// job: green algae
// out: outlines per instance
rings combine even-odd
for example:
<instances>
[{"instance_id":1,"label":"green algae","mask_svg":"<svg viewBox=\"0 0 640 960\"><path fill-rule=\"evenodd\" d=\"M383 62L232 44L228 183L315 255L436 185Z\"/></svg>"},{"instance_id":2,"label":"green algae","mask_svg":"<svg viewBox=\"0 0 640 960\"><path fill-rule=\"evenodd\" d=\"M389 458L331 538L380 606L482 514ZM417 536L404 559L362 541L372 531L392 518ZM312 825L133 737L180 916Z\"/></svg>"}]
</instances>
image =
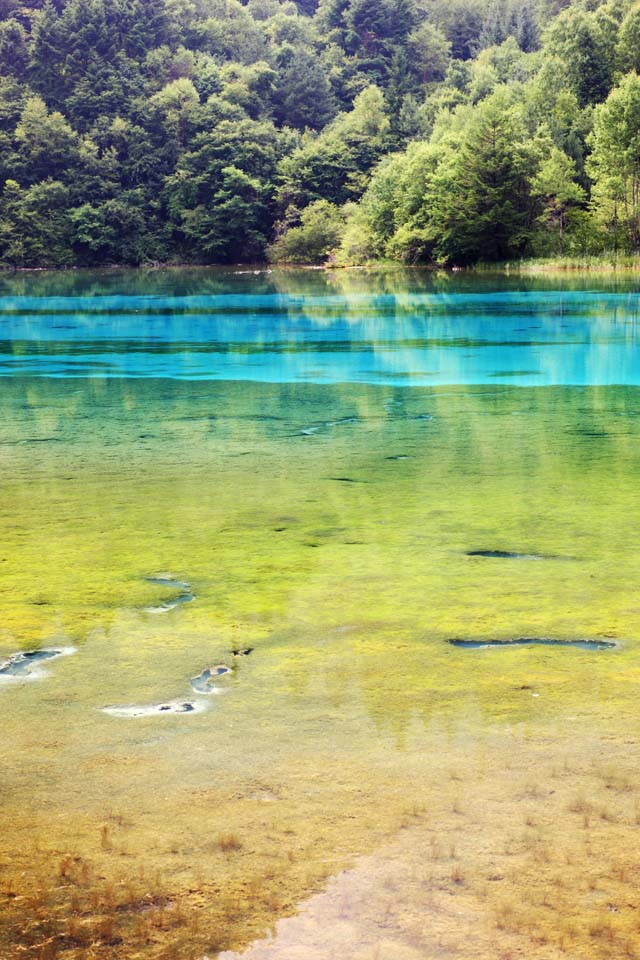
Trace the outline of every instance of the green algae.
<instances>
[{"instance_id":1,"label":"green algae","mask_svg":"<svg viewBox=\"0 0 640 960\"><path fill-rule=\"evenodd\" d=\"M302 690L321 679L328 689L356 686L364 703L382 701L374 713L402 714L405 701L428 716L434 695L441 709L460 711L460 695L477 694L488 716L521 709L517 702L484 700L480 684L498 681L494 664L475 665L473 675L441 643L449 636L506 639L513 636L614 637L622 646L614 658L598 665L599 682L613 681L632 698L637 629L635 589L640 565L632 517L636 511L640 424L635 391L630 388L498 390L347 388L123 383L84 384L70 393L53 381L0 387L10 435L32 432L40 417L61 436L57 444L3 446L6 495L3 510L2 654L64 638L80 645L85 653L63 667L82 677L76 696L88 711L119 694L135 703L147 696L179 696L185 681L238 644L257 646L247 672L262 679L255 687L247 680L217 711L254 710L266 726L287 707L286 683ZM145 613L162 592L147 579L161 568L190 583L198 600L159 619ZM542 564L480 563L465 554L478 543L507 545L517 552L550 557ZM546 710L561 710L568 699L587 704L594 666L571 663L571 687ZM587 420L606 425L611 434L606 452L598 457L575 426ZM348 418L354 421L306 438L293 432L302 423ZM549 670L548 652L529 653L528 670ZM88 651L93 635L105 636L100 669ZM403 403L404 417L387 417L388 399ZM412 454L405 463L386 460L400 446ZM334 474L367 481L361 484L331 483ZM38 690L21 693L40 711ZM213 429L204 417L214 410L218 418ZM432 421L411 419L428 409ZM567 667L553 660L556 678ZM292 720L303 706L294 698ZM279 420L259 419L267 409Z\"/></svg>"}]
</instances>

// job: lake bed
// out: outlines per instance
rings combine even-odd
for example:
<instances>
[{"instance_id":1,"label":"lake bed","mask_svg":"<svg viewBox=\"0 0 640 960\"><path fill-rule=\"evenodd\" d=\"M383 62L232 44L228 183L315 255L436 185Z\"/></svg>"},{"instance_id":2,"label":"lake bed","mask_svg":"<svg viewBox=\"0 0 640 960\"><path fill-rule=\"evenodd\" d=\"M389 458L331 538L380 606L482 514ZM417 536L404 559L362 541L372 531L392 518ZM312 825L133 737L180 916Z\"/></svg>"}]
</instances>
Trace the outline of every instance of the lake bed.
<instances>
[{"instance_id":1,"label":"lake bed","mask_svg":"<svg viewBox=\"0 0 640 960\"><path fill-rule=\"evenodd\" d=\"M0 956L131 958L278 957L288 960L415 960L419 958L640 957L634 842L640 820L637 728L640 544L640 368L634 284L549 289L549 282L442 281L420 273L378 275L175 273L63 277L17 278L0 288L0 449L4 495L0 504L0 660L40 649L74 649L74 654L44 662L33 682L0 677L3 833L0 842ZM450 639L495 643L486 649L457 649ZM508 645L517 638L544 638L556 644Z\"/></svg>"}]
</instances>

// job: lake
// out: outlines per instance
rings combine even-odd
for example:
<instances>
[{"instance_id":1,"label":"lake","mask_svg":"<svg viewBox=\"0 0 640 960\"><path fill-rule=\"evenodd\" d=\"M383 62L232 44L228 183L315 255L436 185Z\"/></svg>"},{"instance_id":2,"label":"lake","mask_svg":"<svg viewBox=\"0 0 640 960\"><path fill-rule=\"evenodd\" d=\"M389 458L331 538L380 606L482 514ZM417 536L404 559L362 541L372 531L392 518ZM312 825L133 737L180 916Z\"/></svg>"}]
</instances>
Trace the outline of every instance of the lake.
<instances>
[{"instance_id":1,"label":"lake","mask_svg":"<svg viewBox=\"0 0 640 960\"><path fill-rule=\"evenodd\" d=\"M640 364L637 280L484 278L421 272L176 270L0 276L0 447L3 493L0 505L0 706L3 722L0 857L0 957L267 960L381 960L640 957L638 894L640 627Z\"/></svg>"}]
</instances>

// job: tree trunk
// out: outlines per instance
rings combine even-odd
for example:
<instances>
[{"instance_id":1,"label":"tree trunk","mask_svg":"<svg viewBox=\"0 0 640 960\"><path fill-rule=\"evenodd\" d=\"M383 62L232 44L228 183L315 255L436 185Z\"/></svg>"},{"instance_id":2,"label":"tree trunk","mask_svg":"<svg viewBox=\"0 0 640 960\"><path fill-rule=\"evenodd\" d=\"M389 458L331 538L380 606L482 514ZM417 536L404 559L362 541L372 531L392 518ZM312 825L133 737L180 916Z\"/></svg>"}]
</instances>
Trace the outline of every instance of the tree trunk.
<instances>
[{"instance_id":1,"label":"tree trunk","mask_svg":"<svg viewBox=\"0 0 640 960\"><path fill-rule=\"evenodd\" d=\"M637 172L634 168L632 175L632 227L633 249L634 253L638 254L639 244L639 228L638 221L639 217L638 202L638 191L639 185Z\"/></svg>"},{"instance_id":2,"label":"tree trunk","mask_svg":"<svg viewBox=\"0 0 640 960\"><path fill-rule=\"evenodd\" d=\"M629 248L630 219L628 205L628 184L626 171L623 177L623 199L625 222L625 230L627 249Z\"/></svg>"},{"instance_id":3,"label":"tree trunk","mask_svg":"<svg viewBox=\"0 0 640 960\"><path fill-rule=\"evenodd\" d=\"M560 253L560 257L564 256L563 255L563 248L564 226L564 211L561 207L560 211L559 224L559 237Z\"/></svg>"}]
</instances>

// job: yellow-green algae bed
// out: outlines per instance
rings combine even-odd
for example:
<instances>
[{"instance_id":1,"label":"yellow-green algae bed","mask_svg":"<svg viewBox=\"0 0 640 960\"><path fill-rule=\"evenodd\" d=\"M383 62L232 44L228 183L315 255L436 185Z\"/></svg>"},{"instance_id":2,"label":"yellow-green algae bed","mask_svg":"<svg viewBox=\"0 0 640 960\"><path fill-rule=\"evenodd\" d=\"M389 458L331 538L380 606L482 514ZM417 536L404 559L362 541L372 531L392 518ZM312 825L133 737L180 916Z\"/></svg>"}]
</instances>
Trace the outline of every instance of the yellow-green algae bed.
<instances>
[{"instance_id":1,"label":"yellow-green algae bed","mask_svg":"<svg viewBox=\"0 0 640 960\"><path fill-rule=\"evenodd\" d=\"M44 676L1 681L0 958L213 958L257 960L377 960L640 957L640 779L638 775L640 599L640 394L635 384L516 386L506 382L413 384L209 378L37 375L22 372L0 378L2 485L0 508L0 659L23 649L76 647L75 654L43 664ZM590 651L552 647L455 649L449 638L505 640L518 637L611 640L616 648ZM112 705L160 704L166 700L204 703L205 712L130 718L103 713ZM196 599L162 613L148 612L177 592L146 579L164 571L189 585ZM209 697L195 695L189 680L214 663L232 667ZM540 560L494 559L467 555L480 550L512 551Z\"/></svg>"}]
</instances>

